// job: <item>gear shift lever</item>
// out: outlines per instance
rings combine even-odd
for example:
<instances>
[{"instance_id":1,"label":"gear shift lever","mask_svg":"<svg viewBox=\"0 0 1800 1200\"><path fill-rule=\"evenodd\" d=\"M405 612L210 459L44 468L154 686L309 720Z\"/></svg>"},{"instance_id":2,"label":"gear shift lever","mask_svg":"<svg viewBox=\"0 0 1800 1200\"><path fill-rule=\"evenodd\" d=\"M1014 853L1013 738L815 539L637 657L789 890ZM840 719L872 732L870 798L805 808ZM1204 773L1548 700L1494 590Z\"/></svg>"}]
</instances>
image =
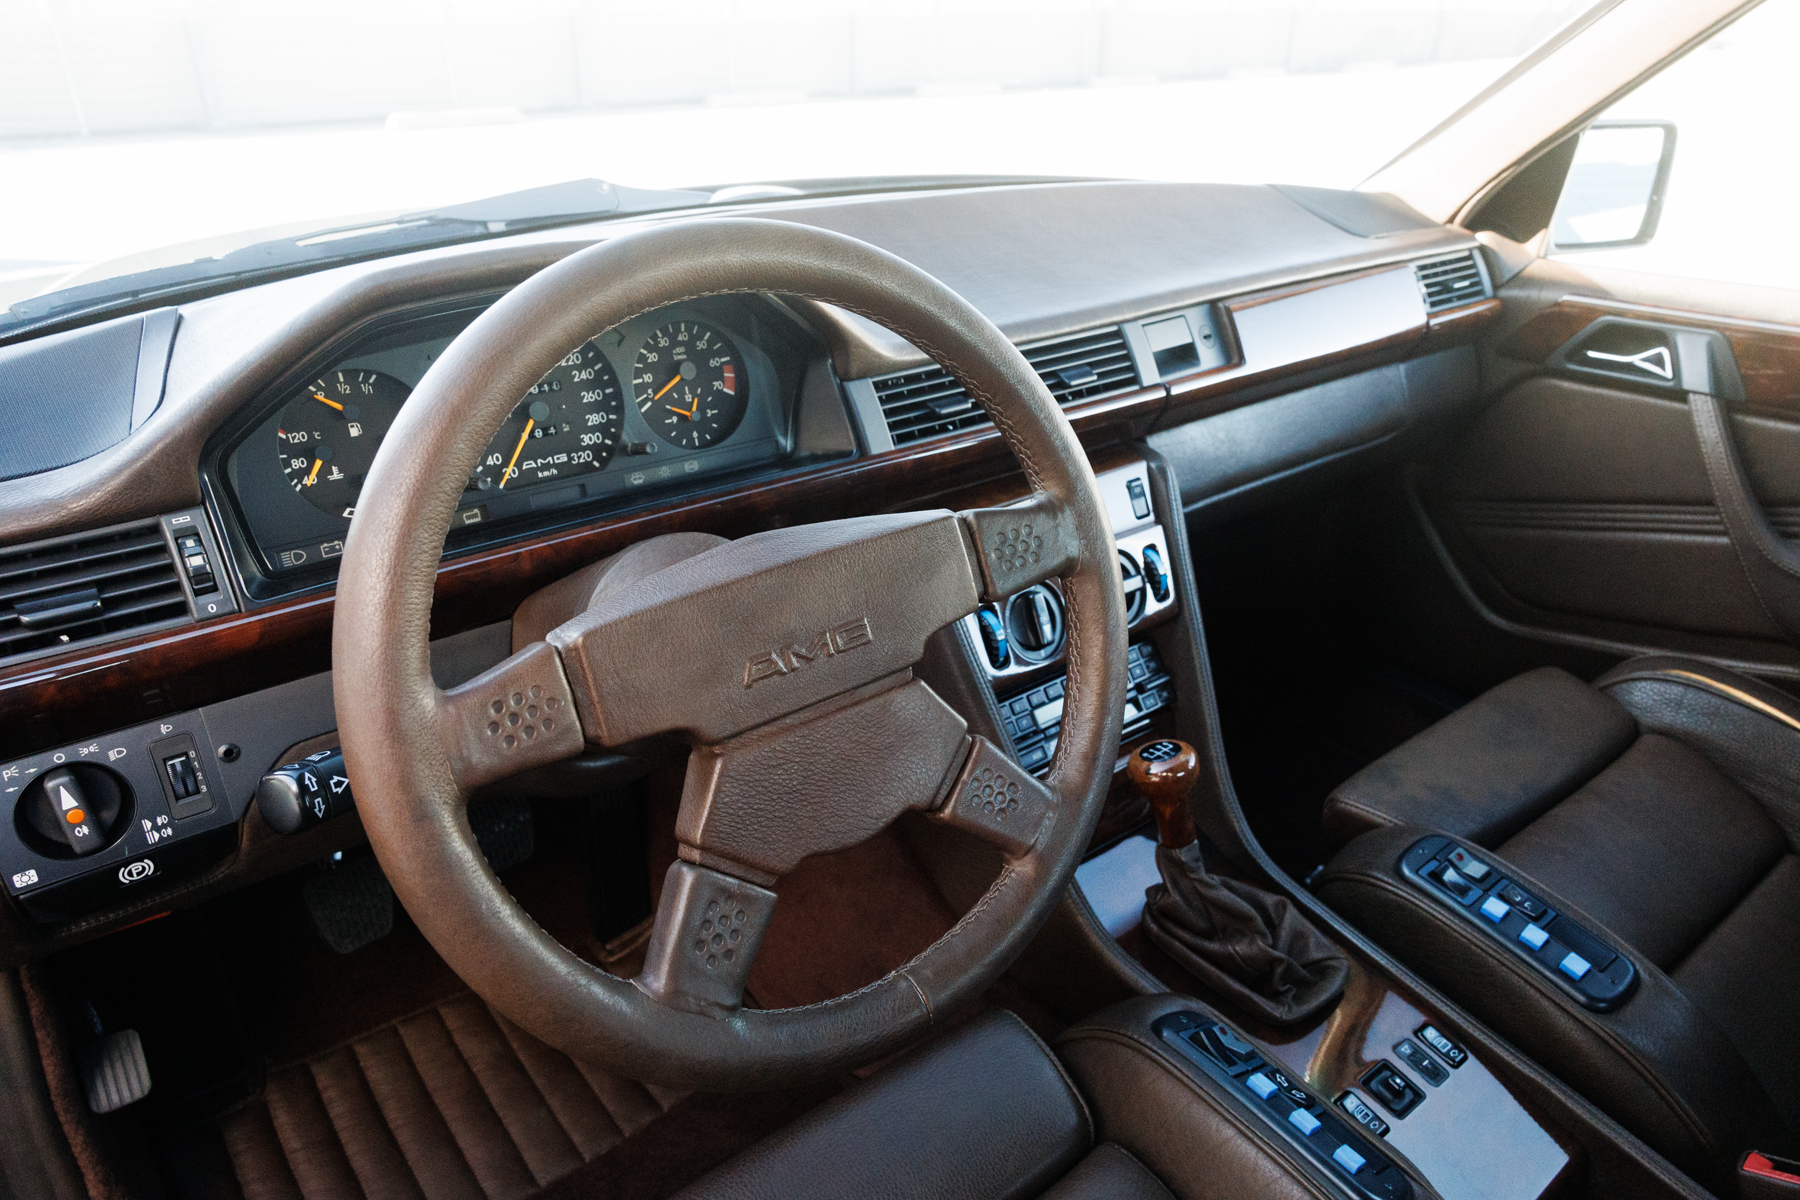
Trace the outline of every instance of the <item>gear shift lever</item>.
<instances>
[{"instance_id":1,"label":"gear shift lever","mask_svg":"<svg viewBox=\"0 0 1800 1200\"><path fill-rule=\"evenodd\" d=\"M1205 866L1187 798L1200 774L1199 756L1192 746L1174 739L1159 739L1141 745L1128 757L1127 779L1148 797L1155 816L1160 844L1155 857L1164 882L1147 890L1143 924L1147 937L1187 971L1264 1020L1283 1025L1305 1020L1340 996L1348 976L1348 961L1288 900L1242 881L1210 875Z\"/></svg>"},{"instance_id":2,"label":"gear shift lever","mask_svg":"<svg viewBox=\"0 0 1800 1200\"><path fill-rule=\"evenodd\" d=\"M1178 850L1198 839L1186 799L1199 776L1198 754L1188 743L1164 738L1141 745L1129 758L1126 770L1128 781L1148 798L1154 813L1161 845Z\"/></svg>"}]
</instances>

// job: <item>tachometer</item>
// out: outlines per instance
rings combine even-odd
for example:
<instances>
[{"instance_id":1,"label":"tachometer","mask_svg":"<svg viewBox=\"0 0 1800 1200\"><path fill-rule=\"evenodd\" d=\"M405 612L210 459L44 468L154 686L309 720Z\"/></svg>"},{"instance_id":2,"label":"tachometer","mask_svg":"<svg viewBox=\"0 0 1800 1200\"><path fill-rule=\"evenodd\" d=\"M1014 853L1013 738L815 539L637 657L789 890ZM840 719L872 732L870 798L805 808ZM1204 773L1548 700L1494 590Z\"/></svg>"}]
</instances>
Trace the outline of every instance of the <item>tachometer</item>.
<instances>
[{"instance_id":1,"label":"tachometer","mask_svg":"<svg viewBox=\"0 0 1800 1200\"><path fill-rule=\"evenodd\" d=\"M634 397L641 414L658 436L676 447L691 450L705 449L722 441L735 431L746 412L747 374L735 349L721 333L706 324L681 320L664 326L651 333L637 352L633 372Z\"/></svg>"},{"instance_id":2,"label":"tachometer","mask_svg":"<svg viewBox=\"0 0 1800 1200\"><path fill-rule=\"evenodd\" d=\"M353 517L360 488L380 444L411 390L391 376L366 370L336 370L315 380L284 408L278 426L282 470L293 489L323 511L346 518Z\"/></svg>"},{"instance_id":3,"label":"tachometer","mask_svg":"<svg viewBox=\"0 0 1800 1200\"><path fill-rule=\"evenodd\" d=\"M624 416L623 399L615 373L595 342L589 341L559 362L524 397L490 443L471 478L470 490L483 491L524 486L551 479L598 471L607 465L620 439Z\"/></svg>"}]
</instances>

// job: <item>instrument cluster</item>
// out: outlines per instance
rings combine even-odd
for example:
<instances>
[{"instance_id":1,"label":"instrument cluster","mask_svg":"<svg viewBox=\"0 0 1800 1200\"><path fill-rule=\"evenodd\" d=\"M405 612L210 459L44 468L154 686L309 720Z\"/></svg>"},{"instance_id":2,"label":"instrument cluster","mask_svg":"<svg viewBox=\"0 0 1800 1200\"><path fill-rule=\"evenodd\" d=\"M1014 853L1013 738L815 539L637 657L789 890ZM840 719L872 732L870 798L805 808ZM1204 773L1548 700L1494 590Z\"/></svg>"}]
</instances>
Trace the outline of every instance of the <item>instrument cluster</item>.
<instances>
[{"instance_id":1,"label":"instrument cluster","mask_svg":"<svg viewBox=\"0 0 1800 1200\"><path fill-rule=\"evenodd\" d=\"M615 507L729 474L769 468L794 456L792 409L810 356L809 337L781 310L761 298L739 296L651 312L575 347L518 401L472 470L453 524L449 550ZM253 557L245 582L253 593L273 594L330 578L360 500L363 481L394 420L431 364L485 304L417 313L371 328L327 355L323 370L306 370L240 415L216 460L223 503Z\"/></svg>"}]
</instances>

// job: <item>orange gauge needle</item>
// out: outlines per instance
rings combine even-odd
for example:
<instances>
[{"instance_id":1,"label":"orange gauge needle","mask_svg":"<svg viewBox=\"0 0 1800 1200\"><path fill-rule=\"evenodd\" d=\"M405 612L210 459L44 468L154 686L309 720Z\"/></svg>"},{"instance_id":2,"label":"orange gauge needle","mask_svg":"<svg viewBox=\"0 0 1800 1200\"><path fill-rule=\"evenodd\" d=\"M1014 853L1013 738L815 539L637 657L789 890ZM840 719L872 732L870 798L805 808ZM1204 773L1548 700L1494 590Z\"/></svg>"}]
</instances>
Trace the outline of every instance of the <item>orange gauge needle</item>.
<instances>
[{"instance_id":1,"label":"orange gauge needle","mask_svg":"<svg viewBox=\"0 0 1800 1200\"><path fill-rule=\"evenodd\" d=\"M323 458L316 459L305 481L305 485L309 487L313 485L323 464Z\"/></svg>"},{"instance_id":2,"label":"orange gauge needle","mask_svg":"<svg viewBox=\"0 0 1800 1200\"><path fill-rule=\"evenodd\" d=\"M676 408L673 406L665 406L669 410L692 420L696 418L697 405L698 401L696 397L691 408L687 409Z\"/></svg>"},{"instance_id":3,"label":"orange gauge needle","mask_svg":"<svg viewBox=\"0 0 1800 1200\"><path fill-rule=\"evenodd\" d=\"M535 418L528 418L527 422L499 484L499 488L503 490L511 476L514 467L535 424Z\"/></svg>"},{"instance_id":4,"label":"orange gauge needle","mask_svg":"<svg viewBox=\"0 0 1800 1200\"><path fill-rule=\"evenodd\" d=\"M671 390L683 378L679 372L678 373L653 396L653 403L659 400Z\"/></svg>"},{"instance_id":5,"label":"orange gauge needle","mask_svg":"<svg viewBox=\"0 0 1800 1200\"><path fill-rule=\"evenodd\" d=\"M327 405L341 412L343 411L343 405L328 399L321 395L315 392L314 398Z\"/></svg>"}]
</instances>

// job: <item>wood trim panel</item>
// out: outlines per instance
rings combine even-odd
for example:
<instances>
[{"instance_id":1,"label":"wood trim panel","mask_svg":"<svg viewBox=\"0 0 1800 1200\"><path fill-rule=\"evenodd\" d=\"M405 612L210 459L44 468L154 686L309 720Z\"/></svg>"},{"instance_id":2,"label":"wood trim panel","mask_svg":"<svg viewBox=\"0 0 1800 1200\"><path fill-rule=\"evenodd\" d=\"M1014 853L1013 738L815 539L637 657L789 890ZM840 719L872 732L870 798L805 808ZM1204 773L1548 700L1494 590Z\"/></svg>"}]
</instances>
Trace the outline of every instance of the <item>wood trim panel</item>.
<instances>
[{"instance_id":1,"label":"wood trim panel","mask_svg":"<svg viewBox=\"0 0 1800 1200\"><path fill-rule=\"evenodd\" d=\"M1730 342L1744 384L1747 408L1788 419L1800 419L1800 327L1748 320L1577 295L1567 295L1531 317L1497 346L1496 353L1522 361L1542 362L1598 318L1610 315L1717 330Z\"/></svg>"},{"instance_id":2,"label":"wood trim panel","mask_svg":"<svg viewBox=\"0 0 1800 1200\"><path fill-rule=\"evenodd\" d=\"M525 597L550 582L646 537L695 529L737 537L782 523L827 519L921 506L942 494L989 480L1022 495L1026 484L996 431L987 428L942 441L926 442L868 459L841 462L722 492L713 491L515 543L487 547L447 560L439 570L432 634L437 638L507 618ZM275 603L233 616L22 663L0 671L0 755L14 755L313 674L329 665L333 594L325 593ZM1166 393L1157 387L1070 408L1068 416L1086 442L1103 446L1139 435L1163 408Z\"/></svg>"}]
</instances>

